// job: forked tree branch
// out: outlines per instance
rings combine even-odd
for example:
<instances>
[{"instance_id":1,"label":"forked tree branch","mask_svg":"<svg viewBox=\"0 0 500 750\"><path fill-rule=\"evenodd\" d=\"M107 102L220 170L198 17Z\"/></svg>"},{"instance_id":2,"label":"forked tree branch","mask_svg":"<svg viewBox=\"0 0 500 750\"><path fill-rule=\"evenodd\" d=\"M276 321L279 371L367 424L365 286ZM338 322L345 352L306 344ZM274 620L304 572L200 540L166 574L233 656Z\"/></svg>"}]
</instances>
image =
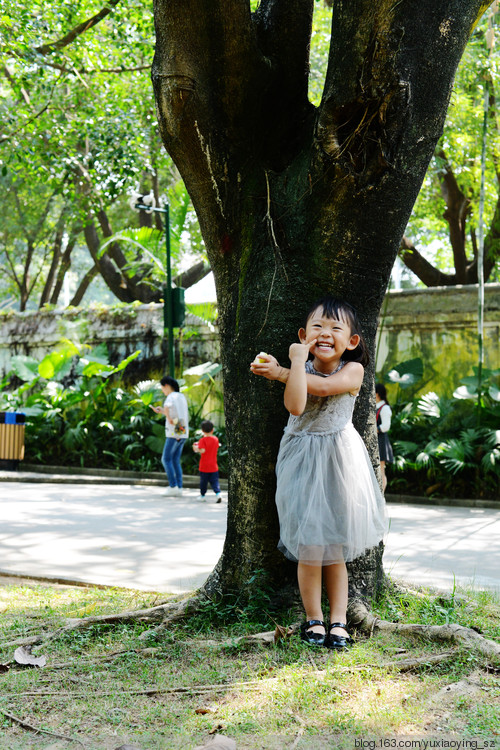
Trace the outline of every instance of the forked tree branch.
<instances>
[{"instance_id":1,"label":"forked tree branch","mask_svg":"<svg viewBox=\"0 0 500 750\"><path fill-rule=\"evenodd\" d=\"M95 26L104 18L109 15L121 0L109 0L108 4L95 15L79 24L59 40L42 45L35 48L36 52L42 55L46 55L59 50L69 45L79 36Z\"/></svg>"},{"instance_id":2,"label":"forked tree branch","mask_svg":"<svg viewBox=\"0 0 500 750\"><path fill-rule=\"evenodd\" d=\"M445 286L453 285L457 282L454 274L447 274L432 265L416 248L408 237L404 236L402 239L399 254L401 259L408 268L428 287Z\"/></svg>"}]
</instances>

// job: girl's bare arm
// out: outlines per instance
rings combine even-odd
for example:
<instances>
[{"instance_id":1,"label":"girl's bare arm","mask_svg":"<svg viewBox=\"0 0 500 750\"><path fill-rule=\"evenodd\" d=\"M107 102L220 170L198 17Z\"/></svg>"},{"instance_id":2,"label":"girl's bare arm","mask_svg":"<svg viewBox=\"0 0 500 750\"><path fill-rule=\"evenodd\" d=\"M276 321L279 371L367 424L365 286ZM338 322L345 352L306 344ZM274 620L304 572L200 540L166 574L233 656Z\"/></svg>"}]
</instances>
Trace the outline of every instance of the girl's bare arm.
<instances>
[{"instance_id":1,"label":"girl's bare arm","mask_svg":"<svg viewBox=\"0 0 500 750\"><path fill-rule=\"evenodd\" d=\"M286 381L284 397L284 404L287 409L292 415L297 416L303 413L307 400L307 376L305 370L305 364L308 358L310 350L316 341L316 339L303 343L295 343L290 346L289 355L291 366L288 377Z\"/></svg>"},{"instance_id":2,"label":"girl's bare arm","mask_svg":"<svg viewBox=\"0 0 500 750\"><path fill-rule=\"evenodd\" d=\"M307 394L323 397L348 392L356 395L362 384L364 369L360 363L350 362L344 366L340 372L330 376L324 377L313 374L306 374ZM251 368L253 373L271 380L277 380L286 384L291 370L280 365L272 355L266 355L266 361L261 363L252 363Z\"/></svg>"},{"instance_id":3,"label":"girl's bare arm","mask_svg":"<svg viewBox=\"0 0 500 750\"><path fill-rule=\"evenodd\" d=\"M349 392L353 395L357 395L361 387L363 381L364 369L360 363L354 362L347 362L339 372L326 377L322 377L314 374L307 374L307 390L309 394L323 397L332 395L336 395Z\"/></svg>"}]
</instances>

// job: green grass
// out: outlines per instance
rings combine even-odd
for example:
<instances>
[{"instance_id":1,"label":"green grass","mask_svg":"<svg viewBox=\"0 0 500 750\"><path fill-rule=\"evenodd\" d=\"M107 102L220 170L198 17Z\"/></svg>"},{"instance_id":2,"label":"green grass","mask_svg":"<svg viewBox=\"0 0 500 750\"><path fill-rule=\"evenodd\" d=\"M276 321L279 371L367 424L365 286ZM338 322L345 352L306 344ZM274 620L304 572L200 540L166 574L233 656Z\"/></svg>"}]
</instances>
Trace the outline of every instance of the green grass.
<instances>
[{"instance_id":1,"label":"green grass","mask_svg":"<svg viewBox=\"0 0 500 750\"><path fill-rule=\"evenodd\" d=\"M262 621L264 607L232 600L218 611L214 604L192 619L173 625L159 637L138 638L152 626L146 623L95 625L85 630L68 632L39 649L48 658L45 668L23 668L10 664L10 671L1 675L0 708L31 725L80 740L90 750L107 750L128 743L148 750L193 749L217 731L235 739L238 750L264 748L355 748L355 741L391 737L475 737L500 742L498 676L478 653L455 647L452 657L436 666L424 662L410 673L398 670L397 660L427 656L449 650L451 646L395 635L358 636L355 646L346 654L310 649L294 637L273 646L233 642L236 636L274 627L272 620ZM134 591L14 583L0 587L0 643L55 630L69 617L79 617L152 606L168 599L164 595ZM487 637L500 640L500 601L492 593L460 591L443 598L426 591L400 591L392 589L372 607L381 618L403 622L458 623L479 628ZM16 750L79 746L45 734L35 734L0 714L0 747ZM0 649L0 664L11 662L14 647ZM280 624L291 624L298 616L292 609L281 615Z\"/></svg>"}]
</instances>

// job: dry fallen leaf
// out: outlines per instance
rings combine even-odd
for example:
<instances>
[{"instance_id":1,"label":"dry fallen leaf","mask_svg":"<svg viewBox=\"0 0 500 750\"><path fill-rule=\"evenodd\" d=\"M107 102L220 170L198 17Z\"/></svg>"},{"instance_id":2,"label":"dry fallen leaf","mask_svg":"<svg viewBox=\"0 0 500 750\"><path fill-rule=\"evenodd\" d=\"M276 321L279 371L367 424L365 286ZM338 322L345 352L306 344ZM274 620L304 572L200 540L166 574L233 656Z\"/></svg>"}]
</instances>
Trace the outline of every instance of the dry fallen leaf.
<instances>
[{"instance_id":1,"label":"dry fallen leaf","mask_svg":"<svg viewBox=\"0 0 500 750\"><path fill-rule=\"evenodd\" d=\"M42 667L46 665L46 656L41 656L37 657L31 654L31 646L21 646L16 649L14 653L14 660L19 664L29 666L37 666Z\"/></svg>"},{"instance_id":2,"label":"dry fallen leaf","mask_svg":"<svg viewBox=\"0 0 500 750\"><path fill-rule=\"evenodd\" d=\"M293 633L293 629L289 627L286 628L280 625L277 625L274 634L274 642L276 643L282 639L290 638Z\"/></svg>"}]
</instances>

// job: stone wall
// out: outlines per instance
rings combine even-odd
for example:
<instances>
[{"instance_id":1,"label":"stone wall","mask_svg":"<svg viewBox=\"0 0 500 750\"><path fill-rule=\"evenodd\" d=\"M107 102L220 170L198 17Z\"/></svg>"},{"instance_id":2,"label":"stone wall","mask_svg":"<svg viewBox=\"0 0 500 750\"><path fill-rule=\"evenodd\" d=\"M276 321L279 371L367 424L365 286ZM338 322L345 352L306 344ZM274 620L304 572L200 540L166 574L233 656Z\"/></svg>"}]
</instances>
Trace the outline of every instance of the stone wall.
<instances>
[{"instance_id":1,"label":"stone wall","mask_svg":"<svg viewBox=\"0 0 500 750\"><path fill-rule=\"evenodd\" d=\"M128 378L135 381L157 376L167 369L168 357L163 336L163 304L142 305L133 304L108 307L75 308L59 311L38 311L34 313L17 313L9 312L0 314L0 375L5 375L9 370L10 357L17 354L29 355L39 360L66 338L76 343L87 344L93 347L103 343L107 345L111 363L115 364L140 348L141 356L129 365L126 372ZM218 345L216 330L188 312L182 342L176 341L176 362L179 367L182 358L183 370L207 361L218 362Z\"/></svg>"},{"instance_id":2,"label":"stone wall","mask_svg":"<svg viewBox=\"0 0 500 750\"><path fill-rule=\"evenodd\" d=\"M473 374L473 368L478 362L478 339L477 324L478 318L477 285L393 291L388 294L382 312L379 327L376 363L376 372L379 379L397 364L415 357L421 357L424 363L424 374L422 383L416 392L420 394L433 390L444 396L450 396L458 385L461 378ZM484 342L484 366L493 369L500 368L500 283L485 285Z\"/></svg>"},{"instance_id":3,"label":"stone wall","mask_svg":"<svg viewBox=\"0 0 500 750\"><path fill-rule=\"evenodd\" d=\"M376 363L378 378L398 364L415 356L424 360L424 378L418 393L434 390L441 395L451 395L462 377L472 374L478 355L477 328L477 286L392 291L388 294L380 319ZM113 365L139 348L142 355L126 369L130 380L156 377L166 369L167 355L163 338L163 308L161 304L134 305L118 305L112 308L98 307L29 313L0 312L0 376L8 372L10 357L14 354L27 354L40 359L64 338L94 346L106 342ZM219 362L217 334L213 327L188 313L182 346L176 341L176 359L178 368L182 357L183 370L207 361ZM485 292L486 304L484 334L485 366L492 369L500 367L500 284L487 284Z\"/></svg>"}]
</instances>

